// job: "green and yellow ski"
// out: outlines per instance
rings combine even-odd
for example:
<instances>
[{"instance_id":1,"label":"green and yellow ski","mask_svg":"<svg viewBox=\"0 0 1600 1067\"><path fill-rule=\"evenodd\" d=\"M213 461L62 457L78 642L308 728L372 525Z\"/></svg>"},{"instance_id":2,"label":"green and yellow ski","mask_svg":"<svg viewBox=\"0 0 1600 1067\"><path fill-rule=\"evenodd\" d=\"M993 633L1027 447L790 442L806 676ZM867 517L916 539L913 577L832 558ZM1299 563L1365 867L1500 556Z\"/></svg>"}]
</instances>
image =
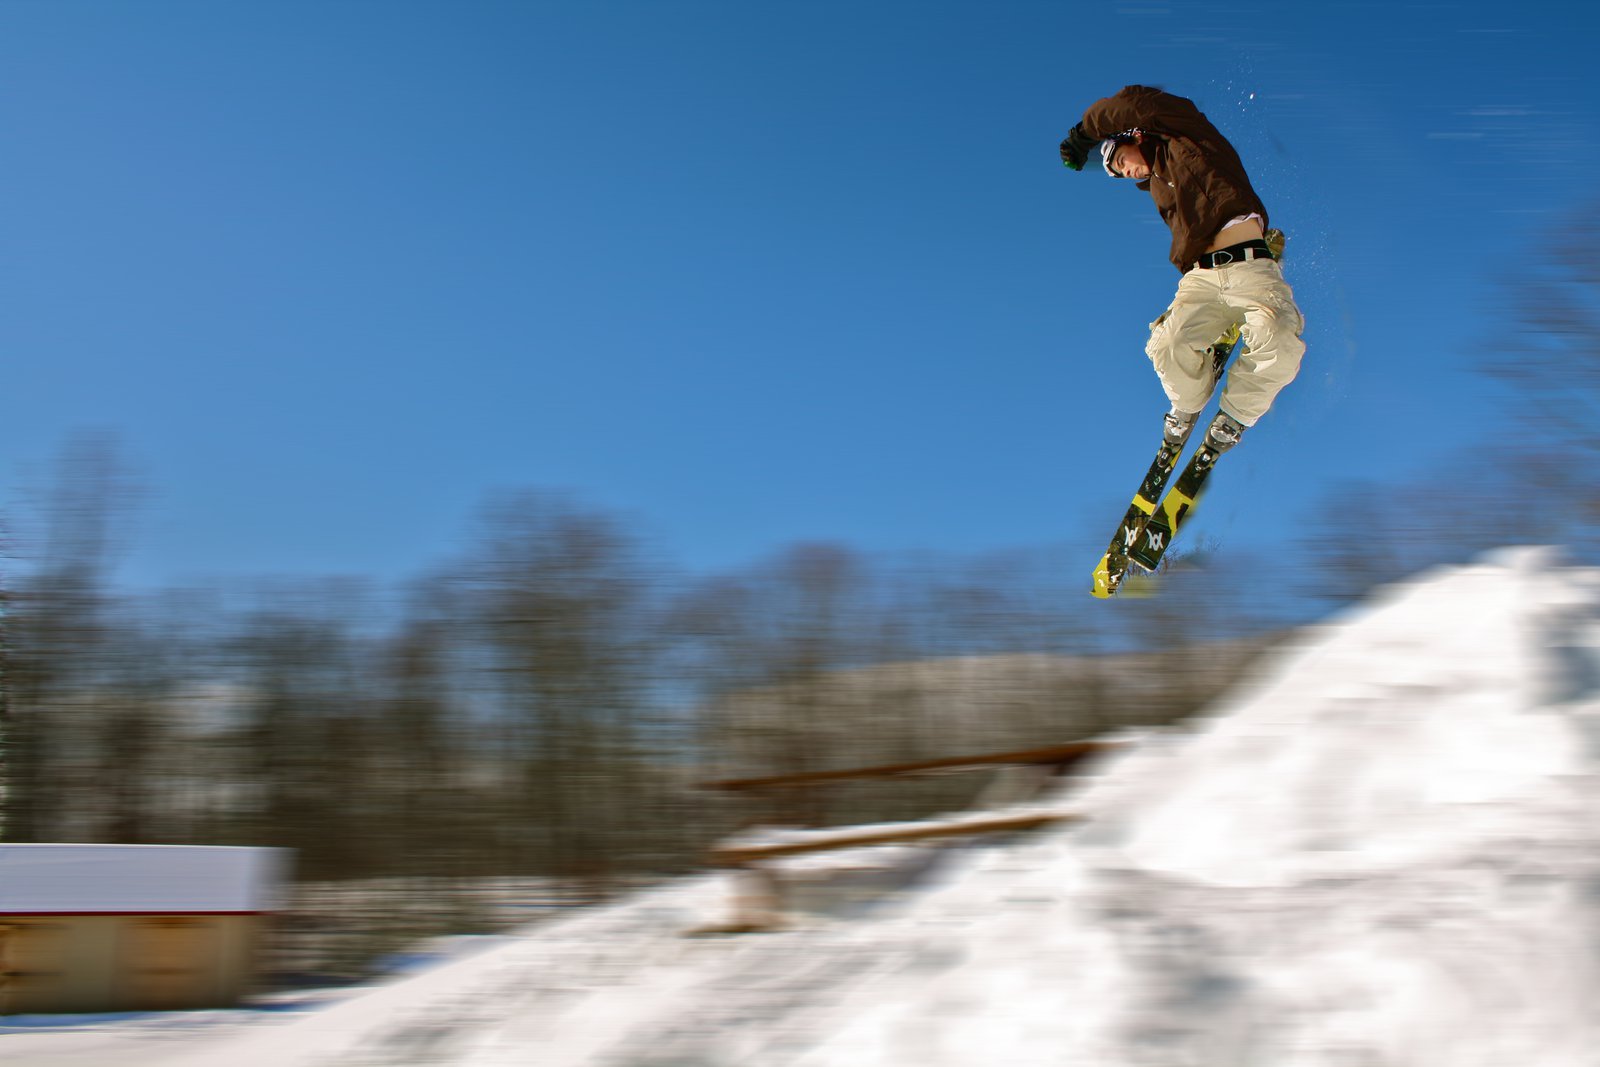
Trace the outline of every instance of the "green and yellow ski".
<instances>
[{"instance_id":1,"label":"green and yellow ski","mask_svg":"<svg viewBox=\"0 0 1600 1067\"><path fill-rule=\"evenodd\" d=\"M1205 468L1189 481L1191 492L1179 494L1194 467L1193 462L1170 494L1163 495L1188 439L1188 434L1176 444L1165 439L1093 574L1092 596L1103 599L1114 596L1121 587L1131 562L1152 570L1164 553L1166 545L1186 516L1216 456L1213 452ZM1234 327L1211 347L1215 382L1220 383L1223 370L1239 339L1239 329ZM1203 444L1195 459L1208 450Z\"/></svg>"}]
</instances>

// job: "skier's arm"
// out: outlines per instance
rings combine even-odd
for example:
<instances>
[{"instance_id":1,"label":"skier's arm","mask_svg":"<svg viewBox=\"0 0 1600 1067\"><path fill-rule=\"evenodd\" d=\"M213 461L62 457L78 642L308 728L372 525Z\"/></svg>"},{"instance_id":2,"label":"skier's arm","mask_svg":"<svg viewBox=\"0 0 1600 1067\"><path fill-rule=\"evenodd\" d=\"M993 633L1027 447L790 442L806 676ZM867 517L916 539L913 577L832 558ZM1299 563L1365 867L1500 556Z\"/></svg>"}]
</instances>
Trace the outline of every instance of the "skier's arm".
<instances>
[{"instance_id":1,"label":"skier's arm","mask_svg":"<svg viewBox=\"0 0 1600 1067\"><path fill-rule=\"evenodd\" d=\"M1166 137L1189 135L1195 124L1204 120L1192 102L1157 89L1141 86L1129 86L1112 96L1098 101L1087 109L1082 120L1073 130L1086 138L1098 141L1127 130L1138 129Z\"/></svg>"}]
</instances>

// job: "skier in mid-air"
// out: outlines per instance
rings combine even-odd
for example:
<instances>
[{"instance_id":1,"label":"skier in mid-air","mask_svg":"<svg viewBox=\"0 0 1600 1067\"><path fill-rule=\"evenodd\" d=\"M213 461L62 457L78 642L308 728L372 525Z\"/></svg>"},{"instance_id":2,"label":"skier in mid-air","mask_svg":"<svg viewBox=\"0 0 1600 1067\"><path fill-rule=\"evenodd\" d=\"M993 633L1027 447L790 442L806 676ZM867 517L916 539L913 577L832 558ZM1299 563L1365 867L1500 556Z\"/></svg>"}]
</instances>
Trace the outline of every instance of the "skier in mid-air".
<instances>
[{"instance_id":1,"label":"skier in mid-air","mask_svg":"<svg viewBox=\"0 0 1600 1067\"><path fill-rule=\"evenodd\" d=\"M1218 414L1207 429L1206 441L1218 452L1229 448L1268 410L1279 391L1297 375L1303 353L1303 319L1268 240L1268 213L1251 184L1237 151L1191 101L1154 88L1134 85L1093 104L1059 147L1065 166L1079 172L1097 150L1109 175L1129 179L1150 193L1172 234L1170 259L1182 274L1174 301L1151 326L1146 349L1171 405L1164 424L1164 437L1181 447L1216 387L1212 345L1235 328L1244 343L1221 395Z\"/></svg>"}]
</instances>

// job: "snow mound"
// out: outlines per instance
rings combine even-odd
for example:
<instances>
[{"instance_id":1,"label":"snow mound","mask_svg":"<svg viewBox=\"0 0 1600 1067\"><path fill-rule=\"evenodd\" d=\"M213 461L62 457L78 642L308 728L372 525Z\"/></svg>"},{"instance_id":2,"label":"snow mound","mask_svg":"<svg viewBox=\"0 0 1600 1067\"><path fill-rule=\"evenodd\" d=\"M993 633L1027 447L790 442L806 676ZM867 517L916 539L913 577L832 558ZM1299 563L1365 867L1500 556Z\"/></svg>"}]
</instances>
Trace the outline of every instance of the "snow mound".
<instances>
[{"instance_id":1,"label":"snow mound","mask_svg":"<svg viewBox=\"0 0 1600 1067\"><path fill-rule=\"evenodd\" d=\"M680 936L726 902L712 877L573 920L290 1024L258 1029L194 1062L245 1064L420 1063L862 1067L1093 1064L1108 1067L1592 1067L1600 1063L1600 789L1600 571L1561 566L1549 551L1519 548L1422 576L1311 632L1196 725L1146 735L1065 797L1088 821L1005 848L972 846L933 884L866 915L758 937L692 940Z\"/></svg>"},{"instance_id":2,"label":"snow mound","mask_svg":"<svg viewBox=\"0 0 1600 1067\"><path fill-rule=\"evenodd\" d=\"M1195 733L1149 737L1079 799L1079 809L1095 818L1083 842L1122 850L1129 865L1221 885L1279 885L1354 871L1394 870L1459 856L1488 842L1557 836L1581 827L1593 798L1600 681L1600 586L1596 572L1553 568L1547 551L1520 549L1390 589L1376 602L1306 636L1258 684L1217 710Z\"/></svg>"},{"instance_id":3,"label":"snow mound","mask_svg":"<svg viewBox=\"0 0 1600 1067\"><path fill-rule=\"evenodd\" d=\"M1152 735L1109 763L1076 798L1086 827L976 861L963 876L917 903L904 920L922 929L922 952L961 952L963 961L930 985L875 1001L802 1063L980 1062L1211 1065L1218 1067L1485 1067L1529 1063L1558 1067L1600 1064L1600 806L1600 571L1558 567L1549 552L1524 548L1424 576L1313 632L1196 727Z\"/></svg>"}]
</instances>

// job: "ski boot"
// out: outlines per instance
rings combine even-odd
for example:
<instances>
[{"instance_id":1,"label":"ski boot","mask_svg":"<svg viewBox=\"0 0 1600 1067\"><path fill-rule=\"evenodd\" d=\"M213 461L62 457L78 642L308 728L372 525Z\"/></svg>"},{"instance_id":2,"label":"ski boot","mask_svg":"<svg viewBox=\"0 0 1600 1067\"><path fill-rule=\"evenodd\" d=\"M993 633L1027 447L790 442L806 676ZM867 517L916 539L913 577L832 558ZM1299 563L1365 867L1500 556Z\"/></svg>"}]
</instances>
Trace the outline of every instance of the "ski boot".
<instances>
[{"instance_id":1,"label":"ski boot","mask_svg":"<svg viewBox=\"0 0 1600 1067\"><path fill-rule=\"evenodd\" d=\"M1164 415L1163 428L1163 440L1165 444L1181 450L1195 427L1199 412L1180 412L1173 410Z\"/></svg>"},{"instance_id":2,"label":"ski boot","mask_svg":"<svg viewBox=\"0 0 1600 1067\"><path fill-rule=\"evenodd\" d=\"M1225 413L1219 411L1211 422L1206 433L1205 442L1214 452L1219 454L1228 450L1238 443L1247 427Z\"/></svg>"}]
</instances>

